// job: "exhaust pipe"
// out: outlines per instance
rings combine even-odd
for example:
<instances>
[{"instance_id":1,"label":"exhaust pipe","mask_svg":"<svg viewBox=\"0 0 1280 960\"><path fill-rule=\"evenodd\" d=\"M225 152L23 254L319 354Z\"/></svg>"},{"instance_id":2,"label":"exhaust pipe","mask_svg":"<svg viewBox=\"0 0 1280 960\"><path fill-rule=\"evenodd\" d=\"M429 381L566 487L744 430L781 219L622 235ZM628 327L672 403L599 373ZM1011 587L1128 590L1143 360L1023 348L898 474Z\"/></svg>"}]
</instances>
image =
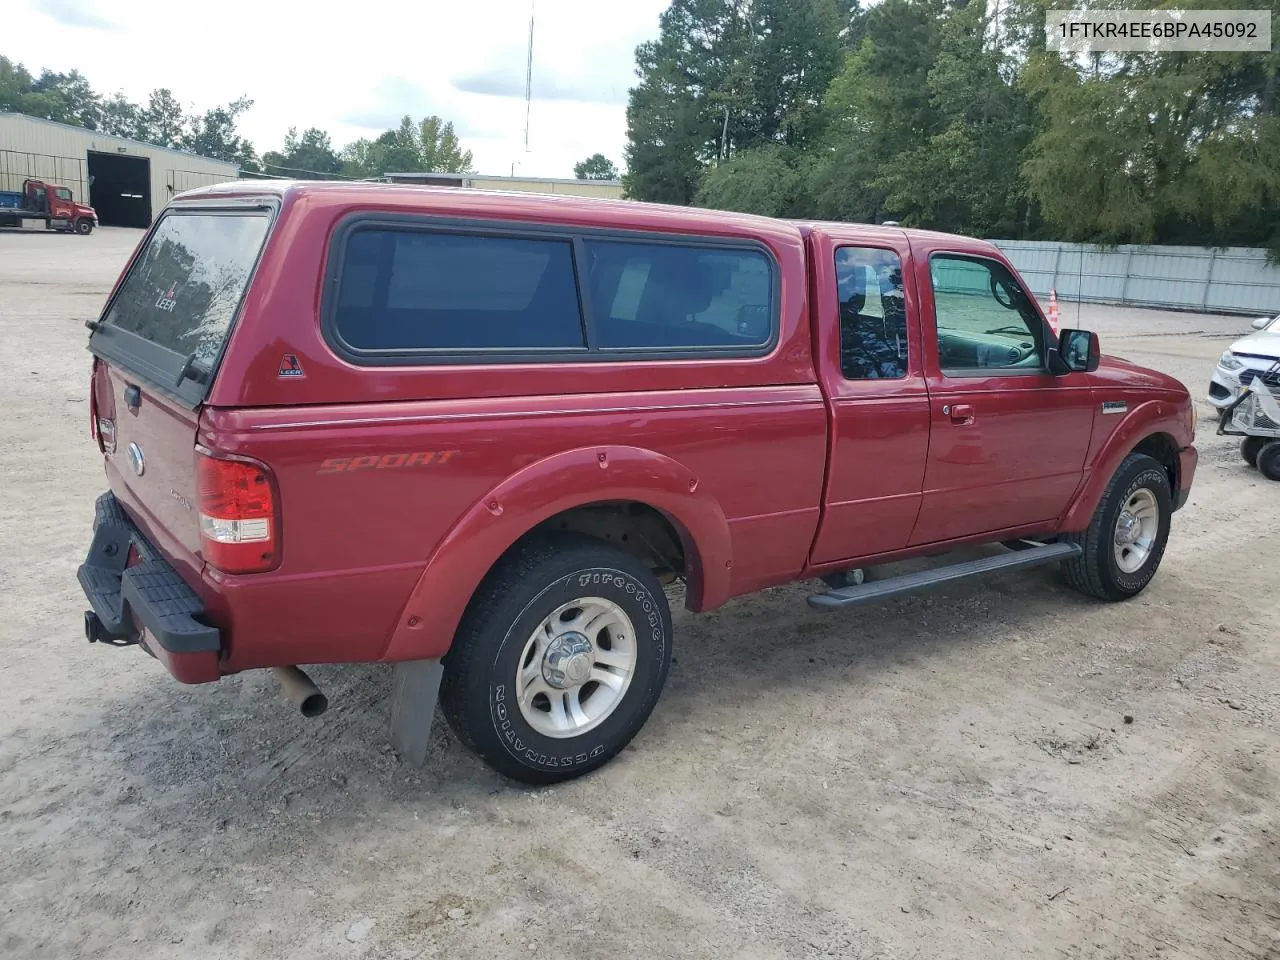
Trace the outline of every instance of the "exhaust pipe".
<instances>
[{"instance_id":1,"label":"exhaust pipe","mask_svg":"<svg viewBox=\"0 0 1280 960\"><path fill-rule=\"evenodd\" d=\"M328 702L326 697L306 674L296 666L273 667L272 670L280 684L283 695L298 708L304 717L312 718L321 715L327 710Z\"/></svg>"}]
</instances>

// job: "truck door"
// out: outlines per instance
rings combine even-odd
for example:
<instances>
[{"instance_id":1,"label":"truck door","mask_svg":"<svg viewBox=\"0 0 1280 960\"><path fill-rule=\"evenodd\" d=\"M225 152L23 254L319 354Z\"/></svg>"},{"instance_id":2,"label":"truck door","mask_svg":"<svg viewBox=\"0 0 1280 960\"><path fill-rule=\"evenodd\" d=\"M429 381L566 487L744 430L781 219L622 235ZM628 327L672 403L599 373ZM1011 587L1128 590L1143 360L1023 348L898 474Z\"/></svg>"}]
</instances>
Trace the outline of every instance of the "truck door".
<instances>
[{"instance_id":1,"label":"truck door","mask_svg":"<svg viewBox=\"0 0 1280 960\"><path fill-rule=\"evenodd\" d=\"M1088 374L1051 375L1046 366L1046 346L1054 335L1012 271L997 259L970 252L913 248L925 346L924 354L931 405L931 439L921 512L911 539L912 545L938 542L1055 520L1063 511L1080 482L1092 430L1094 404Z\"/></svg>"},{"instance_id":2,"label":"truck door","mask_svg":"<svg viewBox=\"0 0 1280 960\"><path fill-rule=\"evenodd\" d=\"M57 220L69 220L74 218L74 200L70 189L66 187L53 187L48 189L50 208L50 218Z\"/></svg>"},{"instance_id":3,"label":"truck door","mask_svg":"<svg viewBox=\"0 0 1280 960\"><path fill-rule=\"evenodd\" d=\"M43 183L32 181L26 181L23 186L27 198L26 202L28 209L34 210L44 216L50 216L50 209L47 191Z\"/></svg>"},{"instance_id":4,"label":"truck door","mask_svg":"<svg viewBox=\"0 0 1280 960\"><path fill-rule=\"evenodd\" d=\"M817 564L887 552L906 547L920 508L930 429L929 401L923 367L915 279L910 270L910 248L903 239L842 240L815 233L810 237L815 280L813 304L818 367L828 405L831 435L823 515L810 560Z\"/></svg>"}]
</instances>

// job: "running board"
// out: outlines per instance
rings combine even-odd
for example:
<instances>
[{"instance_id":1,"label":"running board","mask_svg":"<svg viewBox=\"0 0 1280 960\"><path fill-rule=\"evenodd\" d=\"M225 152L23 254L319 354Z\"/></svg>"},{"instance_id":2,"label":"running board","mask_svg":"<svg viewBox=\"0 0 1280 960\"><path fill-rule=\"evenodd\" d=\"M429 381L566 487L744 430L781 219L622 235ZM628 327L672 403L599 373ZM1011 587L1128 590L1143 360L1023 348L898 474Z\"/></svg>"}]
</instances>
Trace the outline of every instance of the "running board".
<instances>
[{"instance_id":1,"label":"running board","mask_svg":"<svg viewBox=\"0 0 1280 960\"><path fill-rule=\"evenodd\" d=\"M1022 568L1027 568L1078 557L1083 553L1078 543L1057 542L1003 554L902 575L891 579L868 582L808 596L808 604L818 608L849 607L909 593L967 578Z\"/></svg>"}]
</instances>

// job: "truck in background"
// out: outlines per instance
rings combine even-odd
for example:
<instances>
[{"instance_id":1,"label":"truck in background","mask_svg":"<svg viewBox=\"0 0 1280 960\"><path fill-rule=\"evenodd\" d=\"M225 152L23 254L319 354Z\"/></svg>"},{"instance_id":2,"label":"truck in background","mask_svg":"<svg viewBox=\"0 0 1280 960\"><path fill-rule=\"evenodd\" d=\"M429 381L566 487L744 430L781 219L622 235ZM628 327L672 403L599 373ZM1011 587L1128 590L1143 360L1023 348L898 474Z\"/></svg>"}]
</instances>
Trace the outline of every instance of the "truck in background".
<instances>
[{"instance_id":1,"label":"truck in background","mask_svg":"<svg viewBox=\"0 0 1280 960\"><path fill-rule=\"evenodd\" d=\"M0 227L20 227L23 220L34 219L44 220L47 229L86 235L92 232L97 223L97 215L92 207L76 202L70 189L62 185L31 179L23 180L21 192L0 191Z\"/></svg>"}]
</instances>

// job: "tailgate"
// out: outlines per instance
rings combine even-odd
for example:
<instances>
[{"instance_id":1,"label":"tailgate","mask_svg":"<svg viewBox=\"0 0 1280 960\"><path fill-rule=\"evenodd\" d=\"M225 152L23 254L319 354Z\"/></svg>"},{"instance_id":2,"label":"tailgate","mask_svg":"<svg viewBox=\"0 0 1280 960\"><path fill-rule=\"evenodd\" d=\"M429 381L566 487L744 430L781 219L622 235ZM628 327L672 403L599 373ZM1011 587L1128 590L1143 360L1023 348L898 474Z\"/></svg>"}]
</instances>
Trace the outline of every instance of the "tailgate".
<instances>
[{"instance_id":1,"label":"tailgate","mask_svg":"<svg viewBox=\"0 0 1280 960\"><path fill-rule=\"evenodd\" d=\"M153 388L133 372L109 362L98 365L93 386L110 489L166 553L179 553L181 559L198 567L199 531L196 513L195 446L198 413Z\"/></svg>"},{"instance_id":2,"label":"tailgate","mask_svg":"<svg viewBox=\"0 0 1280 960\"><path fill-rule=\"evenodd\" d=\"M158 221L112 297L89 342L96 357L93 390L99 436L113 493L158 546L189 571L199 570L200 545L195 445L200 412L266 239L272 213L267 208L196 208L167 210Z\"/></svg>"}]
</instances>

